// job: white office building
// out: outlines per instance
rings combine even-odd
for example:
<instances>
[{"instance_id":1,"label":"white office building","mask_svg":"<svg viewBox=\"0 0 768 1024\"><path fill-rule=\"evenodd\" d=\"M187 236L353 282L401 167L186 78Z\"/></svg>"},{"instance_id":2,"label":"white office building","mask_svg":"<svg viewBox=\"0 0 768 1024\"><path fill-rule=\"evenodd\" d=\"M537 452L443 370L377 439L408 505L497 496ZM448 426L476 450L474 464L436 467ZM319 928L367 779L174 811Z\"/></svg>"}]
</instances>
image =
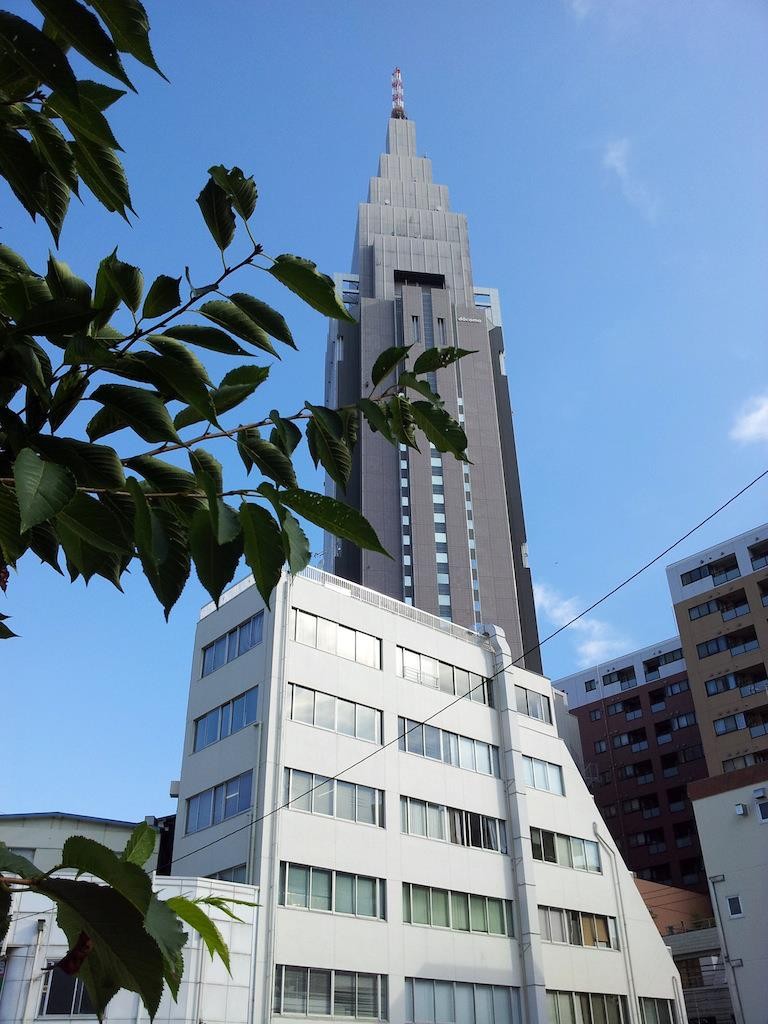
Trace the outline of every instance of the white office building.
<instances>
[{"instance_id":1,"label":"white office building","mask_svg":"<svg viewBox=\"0 0 768 1024\"><path fill-rule=\"evenodd\" d=\"M267 610L250 580L226 592L219 608L204 607L196 634L179 798L173 873L254 883L260 891L252 1020L351 1018L413 1024L636 1024L684 1024L678 973L557 730L549 680L512 666L503 633L490 626L479 634L316 569L282 578Z\"/></svg>"}]
</instances>

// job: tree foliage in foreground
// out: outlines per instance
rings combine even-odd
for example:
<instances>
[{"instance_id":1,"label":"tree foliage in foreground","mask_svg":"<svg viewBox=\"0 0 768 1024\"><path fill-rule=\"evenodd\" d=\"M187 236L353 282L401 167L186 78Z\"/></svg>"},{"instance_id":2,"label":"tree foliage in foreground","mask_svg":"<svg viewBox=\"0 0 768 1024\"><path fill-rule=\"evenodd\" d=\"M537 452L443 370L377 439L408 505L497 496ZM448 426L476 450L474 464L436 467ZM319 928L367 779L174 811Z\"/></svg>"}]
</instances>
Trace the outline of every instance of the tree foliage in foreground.
<instances>
[{"instance_id":1,"label":"tree foliage in foreground","mask_svg":"<svg viewBox=\"0 0 768 1024\"><path fill-rule=\"evenodd\" d=\"M351 321L331 282L312 262L290 254L267 256L251 230L258 195L254 180L239 169L214 166L196 202L222 259L218 279L195 288L190 272L161 274L147 287L141 269L110 251L89 280L80 279L57 254L36 270L10 246L0 243L0 590L8 590L10 574L34 556L73 581L101 576L120 589L123 574L138 563L168 617L192 569L216 602L244 557L267 603L286 562L292 573L303 569L311 555L301 519L370 550L384 552L371 525L347 504L299 486L293 458L300 443L342 489L346 487L361 423L392 443L416 447L419 433L440 451L466 460L466 436L431 386L432 375L466 354L459 348L426 349L409 365L410 346L382 351L371 371L372 391L354 405L333 409L308 402L287 414L258 407L258 392L277 357L297 345L283 316L233 280L255 269L270 275L326 317ZM133 90L121 56L127 54L160 74L149 43L148 16L139 0L31 0L44 19L42 27L0 10L0 175L32 218L43 218L58 245L71 196L85 185L104 208L127 218L133 207L117 141L105 113L126 91L75 74L69 53ZM123 987L137 993L153 1019L165 984L175 999L182 973L183 922L199 932L210 951L229 961L226 946L200 901L158 899L142 866L153 852L154 834L139 825L121 857L85 837L71 837L64 845L61 868L93 876L105 884L41 871L0 844L0 940L8 929L14 892L33 891L52 899L71 948L56 968L80 976L100 1019L111 997ZM235 446L243 466L243 480L225 482L221 463L209 448L216 443ZM229 356L234 364L216 381L202 358L207 351ZM229 257L238 226L245 246L239 258ZM0 613L0 640L15 636ZM226 901L206 901L231 915Z\"/></svg>"}]
</instances>

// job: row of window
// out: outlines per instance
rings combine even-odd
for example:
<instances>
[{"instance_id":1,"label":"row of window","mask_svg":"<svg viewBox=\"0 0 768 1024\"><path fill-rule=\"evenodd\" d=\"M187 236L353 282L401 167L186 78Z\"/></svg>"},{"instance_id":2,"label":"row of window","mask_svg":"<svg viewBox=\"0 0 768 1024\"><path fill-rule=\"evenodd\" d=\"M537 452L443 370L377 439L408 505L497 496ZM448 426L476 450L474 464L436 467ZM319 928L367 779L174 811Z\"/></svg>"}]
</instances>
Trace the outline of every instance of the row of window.
<instances>
[{"instance_id":1,"label":"row of window","mask_svg":"<svg viewBox=\"0 0 768 1024\"><path fill-rule=\"evenodd\" d=\"M304 865L282 862L280 868L279 904L287 906L386 920L386 881L382 879Z\"/></svg>"},{"instance_id":2,"label":"row of window","mask_svg":"<svg viewBox=\"0 0 768 1024\"><path fill-rule=\"evenodd\" d=\"M398 741L400 750L419 755L484 774L500 777L499 748L490 744L408 719L399 716L398 721Z\"/></svg>"},{"instance_id":3,"label":"row of window","mask_svg":"<svg viewBox=\"0 0 768 1024\"><path fill-rule=\"evenodd\" d=\"M373 974L282 965L276 965L273 1010L274 1014L345 1017L386 1021L388 1017L388 980L386 975Z\"/></svg>"},{"instance_id":4,"label":"row of window","mask_svg":"<svg viewBox=\"0 0 768 1024\"><path fill-rule=\"evenodd\" d=\"M707 577L712 577L712 586L718 586L741 576L736 557L732 555L718 561L698 566L691 570L681 574L681 582L684 587Z\"/></svg>"},{"instance_id":5,"label":"row of window","mask_svg":"<svg viewBox=\"0 0 768 1024\"><path fill-rule=\"evenodd\" d=\"M396 671L398 675L411 681L437 689L449 695L465 696L472 700L493 706L492 686L491 681L479 675L438 660L398 646L396 650Z\"/></svg>"},{"instance_id":6,"label":"row of window","mask_svg":"<svg viewBox=\"0 0 768 1024\"><path fill-rule=\"evenodd\" d=\"M196 752L256 722L258 711L258 687L254 687L230 701L217 707L194 721L194 743L193 750Z\"/></svg>"},{"instance_id":7,"label":"row of window","mask_svg":"<svg viewBox=\"0 0 768 1024\"><path fill-rule=\"evenodd\" d=\"M539 906L540 935L544 941L605 949L619 949L617 922L615 918L592 913L553 907Z\"/></svg>"},{"instance_id":8,"label":"row of window","mask_svg":"<svg viewBox=\"0 0 768 1024\"><path fill-rule=\"evenodd\" d=\"M376 669L381 669L381 642L379 638L298 609L293 609L293 623L292 638L297 642Z\"/></svg>"},{"instance_id":9,"label":"row of window","mask_svg":"<svg viewBox=\"0 0 768 1024\"><path fill-rule=\"evenodd\" d=\"M684 656L682 648L677 648L661 655L643 662L644 673L646 681L651 681L660 678L660 668L669 664L682 660Z\"/></svg>"},{"instance_id":10,"label":"row of window","mask_svg":"<svg viewBox=\"0 0 768 1024\"><path fill-rule=\"evenodd\" d=\"M626 997L622 995L594 993L555 991L547 990L546 997L548 1024L629 1024L630 1020ZM673 1020L665 1024L677 1024Z\"/></svg>"},{"instance_id":11,"label":"row of window","mask_svg":"<svg viewBox=\"0 0 768 1024\"><path fill-rule=\"evenodd\" d=\"M289 684L289 717L293 720L379 744L383 743L382 736L382 711L368 706L350 701L296 684Z\"/></svg>"},{"instance_id":12,"label":"row of window","mask_svg":"<svg viewBox=\"0 0 768 1024\"><path fill-rule=\"evenodd\" d=\"M405 978L405 1021L409 1024L517 1024L520 1020L519 994L517 988L416 978Z\"/></svg>"},{"instance_id":13,"label":"row of window","mask_svg":"<svg viewBox=\"0 0 768 1024\"><path fill-rule=\"evenodd\" d=\"M754 630L751 626L749 629L736 633L719 636L697 644L697 652L700 660L722 652L729 651L733 657L759 648L759 644Z\"/></svg>"},{"instance_id":14,"label":"row of window","mask_svg":"<svg viewBox=\"0 0 768 1024\"><path fill-rule=\"evenodd\" d=\"M559 864L566 867L598 873L602 872L600 853L597 842L550 831L534 827L530 828L533 859L540 861Z\"/></svg>"},{"instance_id":15,"label":"row of window","mask_svg":"<svg viewBox=\"0 0 768 1024\"><path fill-rule=\"evenodd\" d=\"M192 797L187 802L186 834L194 833L229 818L250 808L252 800L252 771L250 770Z\"/></svg>"},{"instance_id":16,"label":"row of window","mask_svg":"<svg viewBox=\"0 0 768 1024\"><path fill-rule=\"evenodd\" d=\"M711 599L689 608L689 619L693 621L720 611L723 621L729 621L749 613L750 609L748 601L742 591L737 599L732 597L728 602L724 598Z\"/></svg>"},{"instance_id":17,"label":"row of window","mask_svg":"<svg viewBox=\"0 0 768 1024\"><path fill-rule=\"evenodd\" d=\"M402 882L403 919L405 923L453 929L459 931L513 937L514 931L511 902L506 900Z\"/></svg>"},{"instance_id":18,"label":"row of window","mask_svg":"<svg viewBox=\"0 0 768 1024\"><path fill-rule=\"evenodd\" d=\"M768 680L764 666L760 666L754 670L735 673L729 673L706 681L705 685L707 696L713 696L720 693L739 688L742 696L747 697L768 690Z\"/></svg>"},{"instance_id":19,"label":"row of window","mask_svg":"<svg viewBox=\"0 0 768 1024\"><path fill-rule=\"evenodd\" d=\"M516 685L515 690L517 712L542 721L548 724L552 723L551 705L549 697L532 690Z\"/></svg>"},{"instance_id":20,"label":"row of window","mask_svg":"<svg viewBox=\"0 0 768 1024\"><path fill-rule=\"evenodd\" d=\"M203 648L202 655L202 676L207 675L261 643L263 635L263 610L258 613Z\"/></svg>"},{"instance_id":21,"label":"row of window","mask_svg":"<svg viewBox=\"0 0 768 1024\"><path fill-rule=\"evenodd\" d=\"M561 766L536 758L527 755L523 755L524 772L526 784L536 789L549 791L560 795L564 795L563 771Z\"/></svg>"},{"instance_id":22,"label":"row of window","mask_svg":"<svg viewBox=\"0 0 768 1024\"><path fill-rule=\"evenodd\" d=\"M401 795L401 831L405 834L415 835L450 842L454 844L504 853L508 853L506 825L503 820L473 812L462 810Z\"/></svg>"},{"instance_id":23,"label":"row of window","mask_svg":"<svg viewBox=\"0 0 768 1024\"><path fill-rule=\"evenodd\" d=\"M333 779L300 770L285 768L285 802L290 804L293 809L385 828L384 792L376 788Z\"/></svg>"}]
</instances>

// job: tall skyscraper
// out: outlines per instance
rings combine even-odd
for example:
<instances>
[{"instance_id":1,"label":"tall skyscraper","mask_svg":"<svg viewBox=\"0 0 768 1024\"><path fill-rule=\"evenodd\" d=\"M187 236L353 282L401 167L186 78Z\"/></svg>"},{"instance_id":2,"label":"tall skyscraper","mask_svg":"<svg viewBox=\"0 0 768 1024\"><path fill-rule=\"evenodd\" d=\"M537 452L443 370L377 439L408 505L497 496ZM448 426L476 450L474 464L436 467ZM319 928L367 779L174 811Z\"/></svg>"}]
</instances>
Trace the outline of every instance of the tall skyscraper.
<instances>
[{"instance_id":1,"label":"tall skyscraper","mask_svg":"<svg viewBox=\"0 0 768 1024\"><path fill-rule=\"evenodd\" d=\"M328 538L325 561L327 570L464 626L490 622L503 627L514 659L529 651L524 666L541 673L538 639L504 353L498 291L473 284L466 216L451 211L447 186L433 183L431 160L417 155L415 124L405 117L398 71L393 80L393 108L377 176L370 179L368 201L360 204L351 273L336 276L344 301L357 318L356 324L331 321L326 362L326 399L329 404L353 402L371 392L370 371L379 353L394 345L413 345L411 357L432 346L459 346L476 354L437 372L436 386L448 410L467 430L470 464L462 464L424 443L419 451L389 445L378 435L362 431L347 492L329 483L331 493L359 509L373 525L393 560Z\"/></svg>"}]
</instances>

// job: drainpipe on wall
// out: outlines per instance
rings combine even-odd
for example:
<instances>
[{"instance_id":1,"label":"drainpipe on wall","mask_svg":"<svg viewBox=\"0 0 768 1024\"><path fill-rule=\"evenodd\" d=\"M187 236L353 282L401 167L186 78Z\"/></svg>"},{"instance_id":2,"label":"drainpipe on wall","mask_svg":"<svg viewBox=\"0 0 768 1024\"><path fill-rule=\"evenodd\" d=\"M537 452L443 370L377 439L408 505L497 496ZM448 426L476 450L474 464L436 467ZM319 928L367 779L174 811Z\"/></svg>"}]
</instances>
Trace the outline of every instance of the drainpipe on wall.
<instances>
[{"instance_id":1,"label":"drainpipe on wall","mask_svg":"<svg viewBox=\"0 0 768 1024\"><path fill-rule=\"evenodd\" d=\"M37 997L35 981L35 970L43 937L44 933L45 935L47 919L50 919L50 914L46 917L39 917L37 923L37 930L33 955L32 953L29 981L24 1007L23 1015L21 1019L22 1024L26 1024L37 1016L34 1008Z\"/></svg>"},{"instance_id":2,"label":"drainpipe on wall","mask_svg":"<svg viewBox=\"0 0 768 1024\"><path fill-rule=\"evenodd\" d=\"M744 1024L745 1020L735 968L731 965L725 932L722 921L722 915L719 904L717 891L715 887L717 883L725 881L725 875L717 875L708 877L708 884L710 892L712 905L715 912L717 926L721 941L724 963L727 964L730 976L729 990L734 991L736 995L736 1004L733 1008L736 1012L737 1024Z\"/></svg>"}]
</instances>

